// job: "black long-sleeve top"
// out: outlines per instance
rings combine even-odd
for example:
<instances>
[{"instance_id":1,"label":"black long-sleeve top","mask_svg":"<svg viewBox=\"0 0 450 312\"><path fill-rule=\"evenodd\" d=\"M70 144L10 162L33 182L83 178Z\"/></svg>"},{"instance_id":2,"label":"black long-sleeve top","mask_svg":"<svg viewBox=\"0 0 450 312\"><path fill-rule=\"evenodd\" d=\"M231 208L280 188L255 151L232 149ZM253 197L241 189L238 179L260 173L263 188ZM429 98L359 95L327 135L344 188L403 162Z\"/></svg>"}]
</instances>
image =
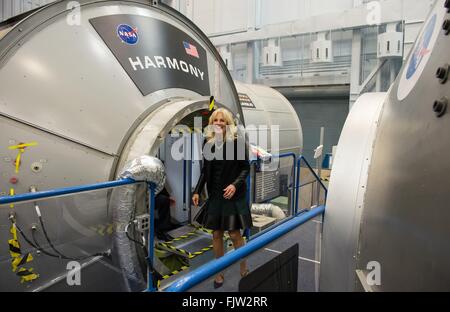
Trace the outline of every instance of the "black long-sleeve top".
<instances>
[{"instance_id":1,"label":"black long-sleeve top","mask_svg":"<svg viewBox=\"0 0 450 312\"><path fill-rule=\"evenodd\" d=\"M230 157L226 157L227 153L226 153L228 142L223 145L223 160L209 160L204 158L203 166L199 180L193 194L198 194L203 190L205 183L209 194L211 195L213 175L212 171L215 166L213 166L213 162L218 161L222 162L221 170L222 172L222 184L220 187L223 189L232 183L236 188L236 193L230 200L239 199L246 195L247 186L246 185L246 179L249 173L250 169L248 158L248 149L246 144L240 140L234 140L233 144L234 146L234 155L229 154ZM215 152L215 147L213 143L205 143L205 149ZM238 146L238 144L244 144L242 145Z\"/></svg>"}]
</instances>

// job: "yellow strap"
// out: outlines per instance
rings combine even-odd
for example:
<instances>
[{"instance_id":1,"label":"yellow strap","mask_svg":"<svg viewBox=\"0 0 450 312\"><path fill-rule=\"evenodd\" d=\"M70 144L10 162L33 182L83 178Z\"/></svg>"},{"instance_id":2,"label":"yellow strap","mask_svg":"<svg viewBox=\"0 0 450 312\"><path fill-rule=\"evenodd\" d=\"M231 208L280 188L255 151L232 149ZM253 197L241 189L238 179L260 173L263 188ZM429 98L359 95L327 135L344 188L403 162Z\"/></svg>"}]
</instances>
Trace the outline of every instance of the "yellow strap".
<instances>
[{"instance_id":1,"label":"yellow strap","mask_svg":"<svg viewBox=\"0 0 450 312\"><path fill-rule=\"evenodd\" d=\"M15 195L15 191L14 188L10 188L10 196L14 196ZM10 208L14 208L14 204L10 204Z\"/></svg>"},{"instance_id":2,"label":"yellow strap","mask_svg":"<svg viewBox=\"0 0 450 312\"><path fill-rule=\"evenodd\" d=\"M18 149L23 149L25 147L35 146L39 144L36 142L28 142L30 143L25 143L17 145L11 146L10 146L7 148L11 150Z\"/></svg>"},{"instance_id":3,"label":"yellow strap","mask_svg":"<svg viewBox=\"0 0 450 312\"><path fill-rule=\"evenodd\" d=\"M18 249L20 249L20 246L17 240L11 239L12 240L8 240L8 244ZM11 246L10 249L10 254L13 259L21 256L21 253L11 250Z\"/></svg>"},{"instance_id":4,"label":"yellow strap","mask_svg":"<svg viewBox=\"0 0 450 312\"><path fill-rule=\"evenodd\" d=\"M215 107L215 101L213 96L211 96L210 100L209 111L212 111Z\"/></svg>"},{"instance_id":5,"label":"yellow strap","mask_svg":"<svg viewBox=\"0 0 450 312\"><path fill-rule=\"evenodd\" d=\"M17 229L15 225L15 223L13 223L13 225L11 227L10 232L13 236L13 240L17 241Z\"/></svg>"},{"instance_id":6,"label":"yellow strap","mask_svg":"<svg viewBox=\"0 0 450 312\"><path fill-rule=\"evenodd\" d=\"M18 272L17 271L17 275L21 277L21 283L28 282L32 281L38 278L40 276L37 274L32 272L33 270L33 268L28 269L24 268L20 268Z\"/></svg>"},{"instance_id":7,"label":"yellow strap","mask_svg":"<svg viewBox=\"0 0 450 312\"><path fill-rule=\"evenodd\" d=\"M31 275L23 276L21 278L21 283L28 282L30 282L40 277L38 276L40 275L33 273L29 274Z\"/></svg>"},{"instance_id":8,"label":"yellow strap","mask_svg":"<svg viewBox=\"0 0 450 312\"><path fill-rule=\"evenodd\" d=\"M20 267L32 261L33 261L33 257L30 252L22 256L20 249L20 244L17 238L17 229L15 223L13 223L10 229L10 233L13 235L13 239L8 240L10 254L12 258L11 264L13 273L17 271L16 274L21 277L21 283L28 282L32 281L38 278L40 276L37 274L32 272L33 270L32 268L28 268Z\"/></svg>"},{"instance_id":9,"label":"yellow strap","mask_svg":"<svg viewBox=\"0 0 450 312\"><path fill-rule=\"evenodd\" d=\"M19 150L19 152L16 158L15 167L15 173L18 173L19 172L19 168L21 159L21 154L23 153L22 150Z\"/></svg>"},{"instance_id":10,"label":"yellow strap","mask_svg":"<svg viewBox=\"0 0 450 312\"><path fill-rule=\"evenodd\" d=\"M13 259L12 264L13 272L15 272L20 264L23 260L23 257L17 257ZM20 265L23 265L27 263L32 261L33 259L32 255L29 253L24 256L25 257L26 257L25 261Z\"/></svg>"}]
</instances>

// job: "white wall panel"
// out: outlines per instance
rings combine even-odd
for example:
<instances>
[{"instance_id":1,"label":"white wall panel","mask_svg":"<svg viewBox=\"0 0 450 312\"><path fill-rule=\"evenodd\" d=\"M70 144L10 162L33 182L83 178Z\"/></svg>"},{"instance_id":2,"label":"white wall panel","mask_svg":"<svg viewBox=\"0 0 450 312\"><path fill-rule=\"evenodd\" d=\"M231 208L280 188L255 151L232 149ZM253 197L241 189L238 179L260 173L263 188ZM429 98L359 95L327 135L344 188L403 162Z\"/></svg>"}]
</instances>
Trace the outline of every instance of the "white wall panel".
<instances>
[{"instance_id":1,"label":"white wall panel","mask_svg":"<svg viewBox=\"0 0 450 312\"><path fill-rule=\"evenodd\" d=\"M218 1L200 0L190 1L193 8L193 15L192 19L195 24L204 32L209 35L215 31L215 21L214 23L215 15L215 3Z\"/></svg>"},{"instance_id":2,"label":"white wall panel","mask_svg":"<svg viewBox=\"0 0 450 312\"><path fill-rule=\"evenodd\" d=\"M56 0L0 0L0 22L14 16L36 8Z\"/></svg>"},{"instance_id":3,"label":"white wall panel","mask_svg":"<svg viewBox=\"0 0 450 312\"><path fill-rule=\"evenodd\" d=\"M238 31L246 30L249 17L248 0L229 0L225 1L197 0L193 0L194 12L193 20L206 34L210 35L228 33ZM252 14L256 14L253 11Z\"/></svg>"}]
</instances>

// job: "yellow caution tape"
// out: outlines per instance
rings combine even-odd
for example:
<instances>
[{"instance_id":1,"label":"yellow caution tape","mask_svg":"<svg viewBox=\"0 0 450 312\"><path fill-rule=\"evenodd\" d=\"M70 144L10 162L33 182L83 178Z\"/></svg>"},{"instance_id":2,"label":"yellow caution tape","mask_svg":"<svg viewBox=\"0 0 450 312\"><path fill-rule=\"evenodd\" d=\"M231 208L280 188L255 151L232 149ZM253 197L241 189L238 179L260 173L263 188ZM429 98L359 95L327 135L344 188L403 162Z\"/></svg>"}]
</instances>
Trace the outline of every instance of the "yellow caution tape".
<instances>
[{"instance_id":1,"label":"yellow caution tape","mask_svg":"<svg viewBox=\"0 0 450 312\"><path fill-rule=\"evenodd\" d=\"M31 142L29 143L24 143L17 145L13 146L9 146L8 149L12 150L17 149L22 149L26 147L35 146L39 144L36 142Z\"/></svg>"},{"instance_id":2,"label":"yellow caution tape","mask_svg":"<svg viewBox=\"0 0 450 312\"><path fill-rule=\"evenodd\" d=\"M10 233L13 235L13 239L17 241L17 229L15 225L15 223L13 223L12 228L11 226Z\"/></svg>"},{"instance_id":3,"label":"yellow caution tape","mask_svg":"<svg viewBox=\"0 0 450 312\"><path fill-rule=\"evenodd\" d=\"M26 254L22 256L22 252L20 246L17 235L17 229L14 221L9 232L13 235L12 239L8 240L9 249L12 260L11 263L13 272L17 272L16 274L21 277L21 283L28 282L32 281L38 278L40 276L38 274L34 273L32 268L28 268L22 267L26 264L33 261L33 257L30 253L26 253Z\"/></svg>"},{"instance_id":4,"label":"yellow caution tape","mask_svg":"<svg viewBox=\"0 0 450 312\"><path fill-rule=\"evenodd\" d=\"M20 268L17 274L17 275L21 277L21 283L28 282L32 281L38 278L39 276L38 274L34 273L32 268L28 269L24 268Z\"/></svg>"},{"instance_id":5,"label":"yellow caution tape","mask_svg":"<svg viewBox=\"0 0 450 312\"><path fill-rule=\"evenodd\" d=\"M211 244L210 246L203 248L199 251L197 252L192 253L189 257L189 259L195 258L196 257L212 249L213 247Z\"/></svg>"},{"instance_id":6,"label":"yellow caution tape","mask_svg":"<svg viewBox=\"0 0 450 312\"><path fill-rule=\"evenodd\" d=\"M12 261L12 266L13 272L16 272L17 268L27 263L32 261L34 259L30 253L27 253L25 256L21 257L22 256L15 257Z\"/></svg>"},{"instance_id":7,"label":"yellow caution tape","mask_svg":"<svg viewBox=\"0 0 450 312\"><path fill-rule=\"evenodd\" d=\"M15 173L18 173L19 172L19 168L21 159L22 152L23 154L22 150L19 150L19 152L16 158L15 165Z\"/></svg>"},{"instance_id":8,"label":"yellow caution tape","mask_svg":"<svg viewBox=\"0 0 450 312\"><path fill-rule=\"evenodd\" d=\"M210 99L209 111L213 111L211 110L215 109L215 101L213 96L211 96Z\"/></svg>"},{"instance_id":9,"label":"yellow caution tape","mask_svg":"<svg viewBox=\"0 0 450 312\"><path fill-rule=\"evenodd\" d=\"M157 243L157 246L161 246L167 249L169 249L179 253L183 255L185 255L189 257L189 259L192 255L191 253L185 250L181 249L175 247L170 244L166 243Z\"/></svg>"},{"instance_id":10,"label":"yellow caution tape","mask_svg":"<svg viewBox=\"0 0 450 312\"><path fill-rule=\"evenodd\" d=\"M20 257L21 255L20 245L16 239L9 239L8 242L10 254L12 258Z\"/></svg>"},{"instance_id":11,"label":"yellow caution tape","mask_svg":"<svg viewBox=\"0 0 450 312\"><path fill-rule=\"evenodd\" d=\"M162 276L162 279L157 281L157 288L160 288L161 281L162 281L169 278L186 270L189 269L189 266L183 266L178 270L172 271L172 272L166 275Z\"/></svg>"},{"instance_id":12,"label":"yellow caution tape","mask_svg":"<svg viewBox=\"0 0 450 312\"><path fill-rule=\"evenodd\" d=\"M196 231L197 230L210 234L214 233L212 232L214 231L201 227L196 227Z\"/></svg>"},{"instance_id":13,"label":"yellow caution tape","mask_svg":"<svg viewBox=\"0 0 450 312\"><path fill-rule=\"evenodd\" d=\"M9 145L8 149L13 150L19 150L16 158L15 165L15 173L18 173L19 171L20 163L21 159L21 155L25 152L25 148L38 145L38 143L36 142L30 142L28 143L23 143L18 145L10 146Z\"/></svg>"}]
</instances>

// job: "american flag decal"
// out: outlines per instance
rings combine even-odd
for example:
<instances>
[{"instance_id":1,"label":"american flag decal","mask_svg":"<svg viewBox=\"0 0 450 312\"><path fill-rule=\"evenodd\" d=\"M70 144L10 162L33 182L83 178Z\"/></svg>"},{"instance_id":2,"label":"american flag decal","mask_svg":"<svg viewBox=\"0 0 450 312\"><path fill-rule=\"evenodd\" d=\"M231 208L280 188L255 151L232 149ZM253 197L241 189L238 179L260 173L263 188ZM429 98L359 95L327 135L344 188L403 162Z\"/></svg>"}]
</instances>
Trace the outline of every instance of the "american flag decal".
<instances>
[{"instance_id":1,"label":"american flag decal","mask_svg":"<svg viewBox=\"0 0 450 312\"><path fill-rule=\"evenodd\" d=\"M183 43L185 50L187 54L197 58L199 58L199 55L196 47L193 45L185 41L183 41Z\"/></svg>"}]
</instances>

